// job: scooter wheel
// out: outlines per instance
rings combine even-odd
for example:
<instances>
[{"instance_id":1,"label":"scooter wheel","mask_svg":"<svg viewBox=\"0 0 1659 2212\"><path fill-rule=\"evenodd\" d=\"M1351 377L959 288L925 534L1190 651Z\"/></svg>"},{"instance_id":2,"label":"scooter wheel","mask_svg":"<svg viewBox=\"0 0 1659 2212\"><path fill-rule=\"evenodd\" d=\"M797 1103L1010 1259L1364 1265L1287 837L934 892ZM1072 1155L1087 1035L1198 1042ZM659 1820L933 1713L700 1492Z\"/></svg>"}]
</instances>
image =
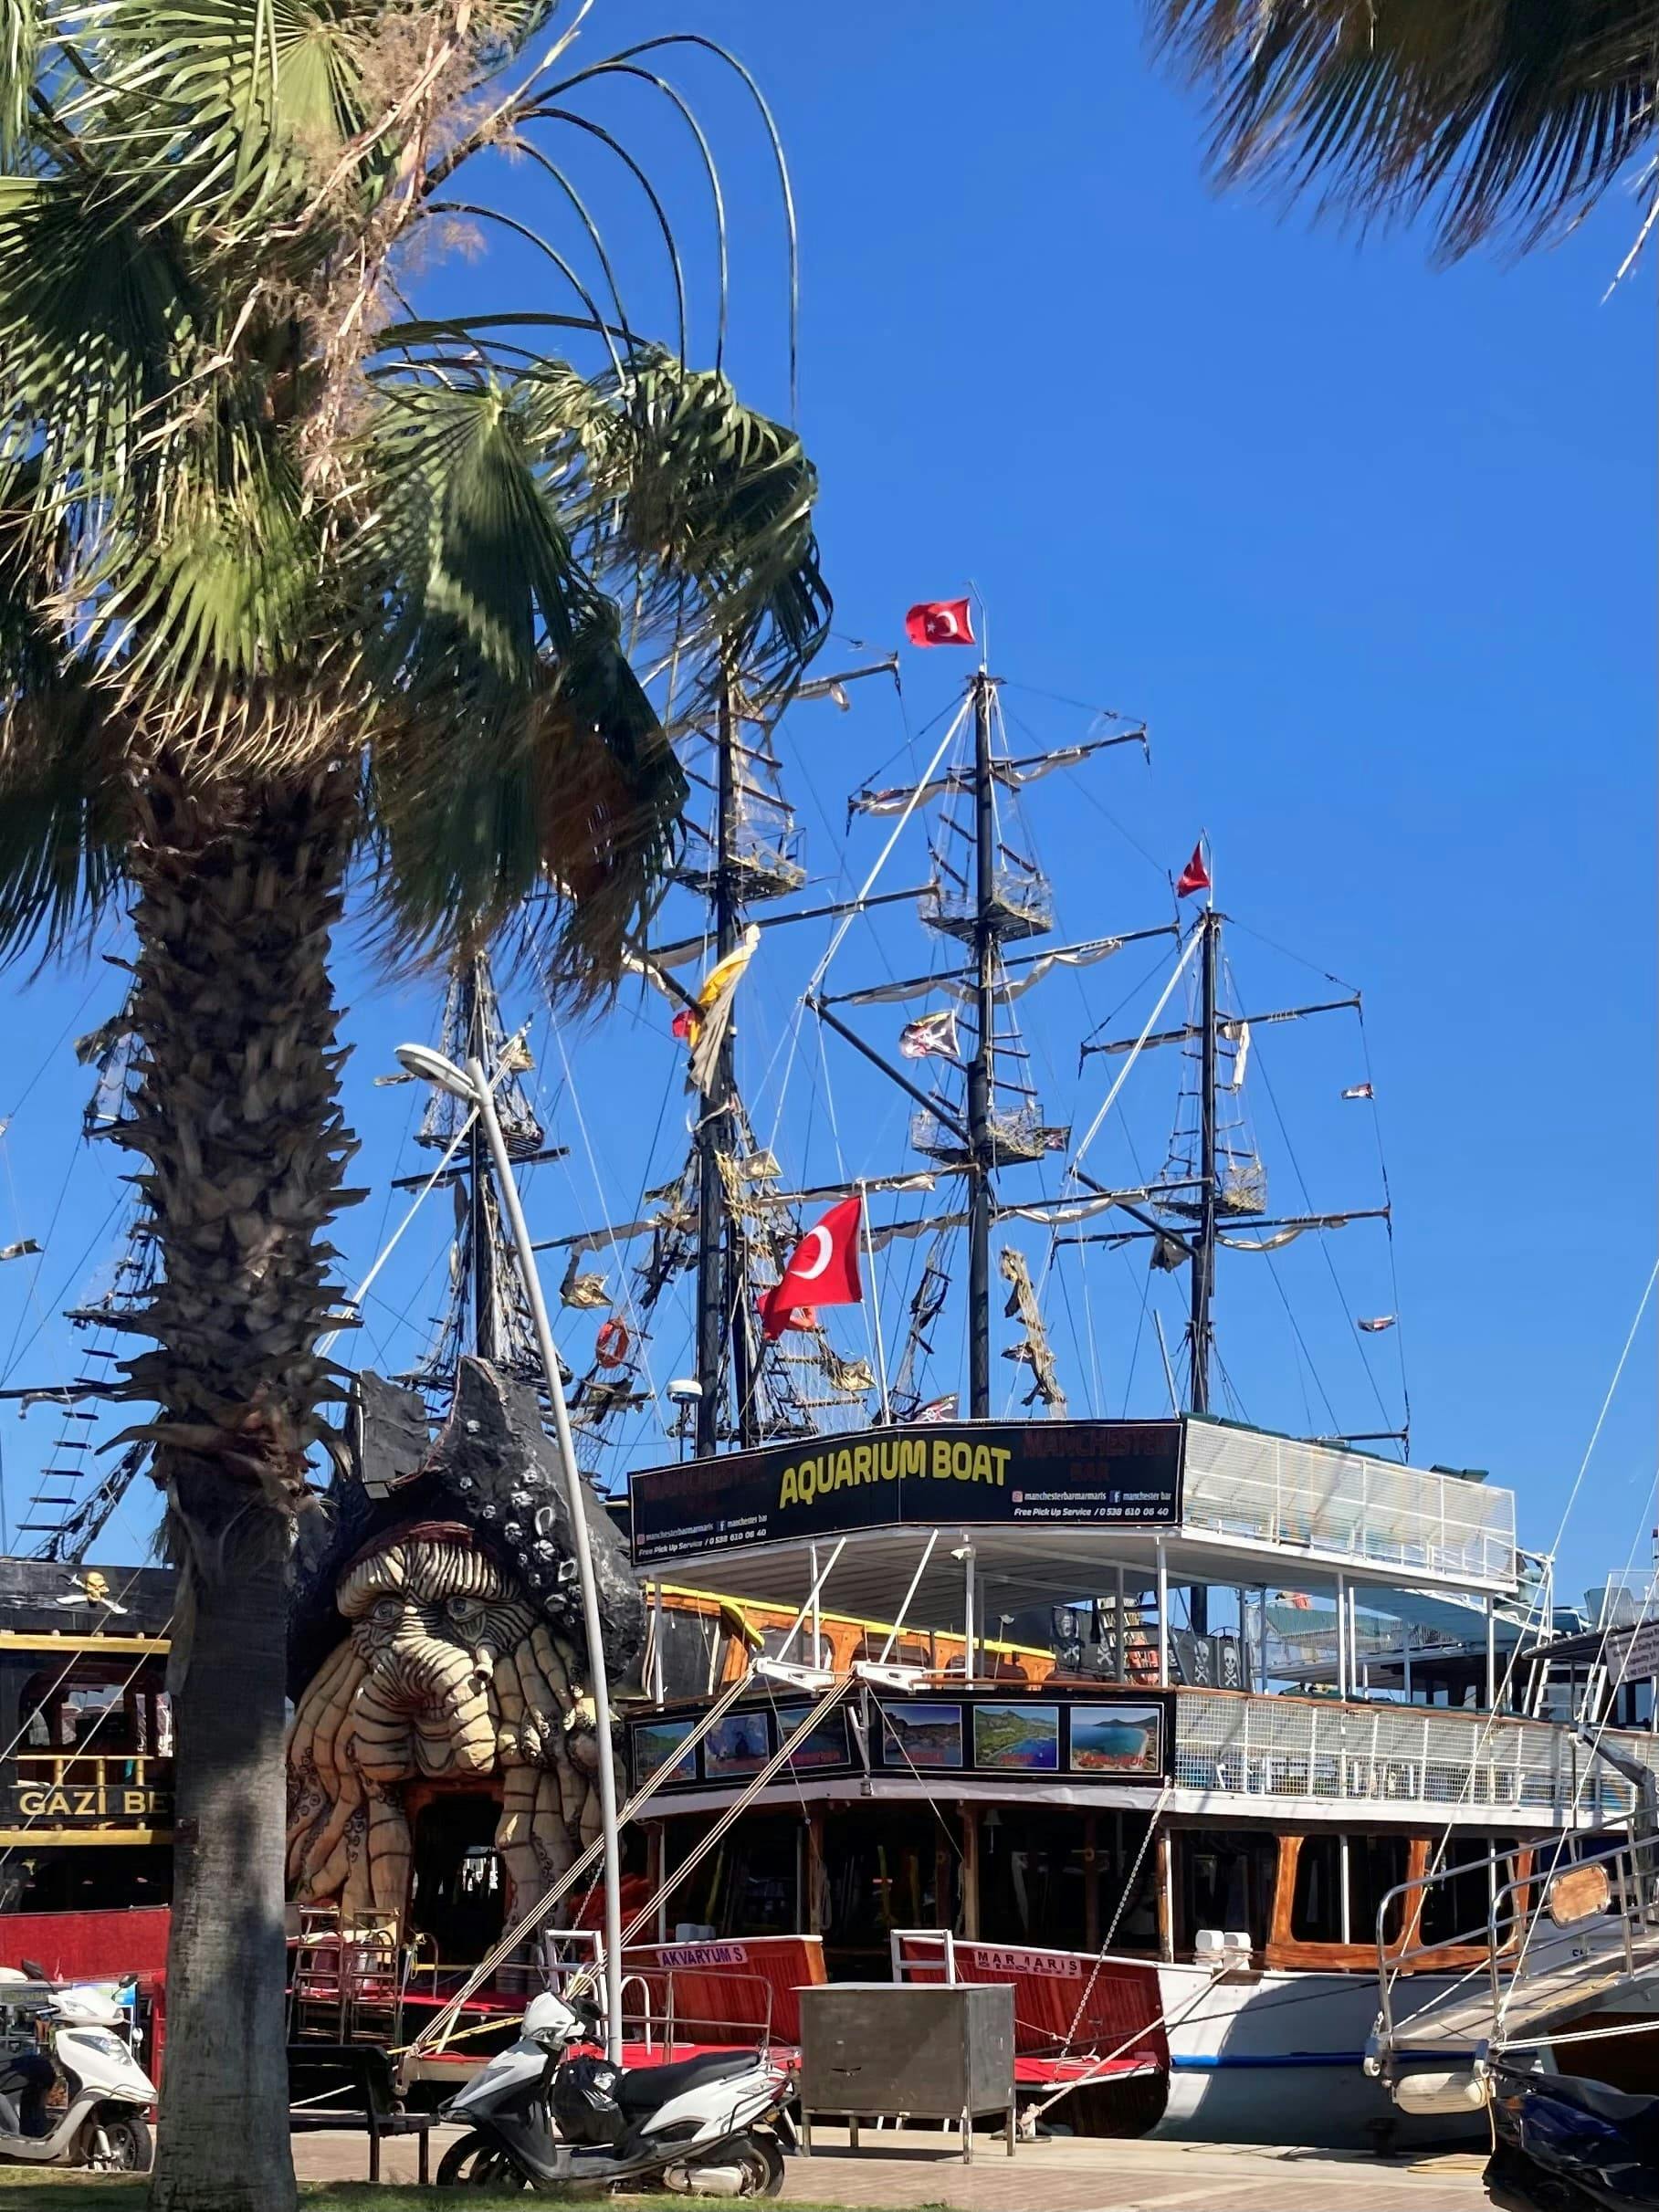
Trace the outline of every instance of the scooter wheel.
<instances>
[{"instance_id":1,"label":"scooter wheel","mask_svg":"<svg viewBox=\"0 0 1659 2212\"><path fill-rule=\"evenodd\" d=\"M89 2170L142 2175L150 2171L153 2157L152 2137L146 2119L139 2112L122 2112L106 2113L101 2119L89 2123L82 2138L83 2150L82 2164ZM103 2148L100 2148L99 2138L101 2134Z\"/></svg>"},{"instance_id":2,"label":"scooter wheel","mask_svg":"<svg viewBox=\"0 0 1659 2212\"><path fill-rule=\"evenodd\" d=\"M476 2131L459 2139L444 2154L436 2178L437 2187L491 2191L499 2195L528 2191L529 2183L509 2156Z\"/></svg>"},{"instance_id":3,"label":"scooter wheel","mask_svg":"<svg viewBox=\"0 0 1659 2212\"><path fill-rule=\"evenodd\" d=\"M750 2133L720 2156L720 2164L734 2154L743 2171L744 2180L740 2194L748 2197L770 2197L781 2195L784 2179L784 2160L782 2149L772 2133Z\"/></svg>"}]
</instances>

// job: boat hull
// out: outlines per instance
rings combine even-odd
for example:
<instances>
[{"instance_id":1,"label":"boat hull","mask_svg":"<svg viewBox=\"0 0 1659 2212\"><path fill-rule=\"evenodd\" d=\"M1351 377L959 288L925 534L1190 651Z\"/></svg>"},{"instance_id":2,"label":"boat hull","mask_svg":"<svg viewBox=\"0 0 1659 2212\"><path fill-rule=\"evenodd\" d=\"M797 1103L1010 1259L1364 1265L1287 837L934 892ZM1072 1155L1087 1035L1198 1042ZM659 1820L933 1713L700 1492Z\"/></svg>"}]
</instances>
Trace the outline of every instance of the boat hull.
<instances>
[{"instance_id":1,"label":"boat hull","mask_svg":"<svg viewBox=\"0 0 1659 2212\"><path fill-rule=\"evenodd\" d=\"M1260 1972L1212 1977L1203 1967L1165 1965L1158 1968L1170 2052L1169 2094L1162 2116L1148 2133L1162 2137L1298 2144L1317 2147L1373 2147L1383 2133L1402 2144L1486 2133L1485 2113L1420 2116L1401 2112L1384 2083L1365 2074L1362 2056L1379 2008L1376 1978L1360 1973ZM1417 1976L1408 2000L1412 2010L1451 1987L1448 1976Z\"/></svg>"}]
</instances>

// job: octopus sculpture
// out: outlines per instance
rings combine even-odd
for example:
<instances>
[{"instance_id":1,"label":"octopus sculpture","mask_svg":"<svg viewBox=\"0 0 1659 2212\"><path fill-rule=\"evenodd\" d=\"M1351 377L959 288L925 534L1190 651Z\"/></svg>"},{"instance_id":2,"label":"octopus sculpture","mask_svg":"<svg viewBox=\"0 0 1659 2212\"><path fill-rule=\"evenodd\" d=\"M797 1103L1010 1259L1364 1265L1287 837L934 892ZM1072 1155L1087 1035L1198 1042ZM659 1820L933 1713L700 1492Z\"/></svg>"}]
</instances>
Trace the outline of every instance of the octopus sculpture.
<instances>
[{"instance_id":1,"label":"octopus sculpture","mask_svg":"<svg viewBox=\"0 0 1659 2212\"><path fill-rule=\"evenodd\" d=\"M533 1406L481 1363L467 1361L445 1436L411 1471L373 1465L373 1438L364 1445L378 1500L357 1480L339 1503L331 1536L301 1578L297 1630L328 1588L339 1640L299 1690L289 1744L289 1880L297 1903L337 1902L343 1924L404 1915L414 1850L405 1792L410 1785L499 1787L497 1845L518 1913L541 1896L599 1831L594 1719L567 1546L567 1513ZM619 1673L643 1637L643 1611L614 1530L595 1499L587 1518L599 1565L606 1646L600 1662Z\"/></svg>"}]
</instances>

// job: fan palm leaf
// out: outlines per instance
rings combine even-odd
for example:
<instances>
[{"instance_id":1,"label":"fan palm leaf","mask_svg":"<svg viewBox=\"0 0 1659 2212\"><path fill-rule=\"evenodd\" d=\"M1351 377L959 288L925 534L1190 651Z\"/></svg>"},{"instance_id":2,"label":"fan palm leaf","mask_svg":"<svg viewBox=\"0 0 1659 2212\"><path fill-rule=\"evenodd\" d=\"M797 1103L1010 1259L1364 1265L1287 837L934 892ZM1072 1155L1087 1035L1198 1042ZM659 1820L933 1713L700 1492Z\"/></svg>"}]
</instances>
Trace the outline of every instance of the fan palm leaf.
<instances>
[{"instance_id":1,"label":"fan palm leaf","mask_svg":"<svg viewBox=\"0 0 1659 2212\"><path fill-rule=\"evenodd\" d=\"M169 1976L168 2110L152 2201L157 2212L289 2212L293 2198L282 2063L281 1645L289 1529L337 1380L322 1347L337 1322L328 1224L351 1198L329 949L351 882L390 954L432 958L503 933L578 996L604 989L672 865L686 787L664 719L669 671L780 693L815 651L829 613L812 526L815 477L794 434L742 404L719 366L727 318L724 203L714 170L715 365L690 362L679 210L619 129L581 113L586 84L667 100L677 124L696 117L657 64L557 77L569 39L543 0L0 0L0 953L68 948L119 902L131 919L136 1112L114 1134L132 1153L161 1265L118 1389L140 1406L184 1578L174 1655L179 1850ZM462 320L416 319L406 292L453 233L449 185L479 162L453 201L530 244L562 296ZM554 152L561 132L605 155L631 194L641 188L673 282L673 325L655 345L629 325L618 255ZM489 200L494 148L530 148L550 230Z\"/></svg>"},{"instance_id":2,"label":"fan palm leaf","mask_svg":"<svg viewBox=\"0 0 1659 2212\"><path fill-rule=\"evenodd\" d=\"M1444 254L1454 257L1490 238L1526 249L1559 235L1654 150L1659 66L1659 6L1654 0L1152 0L1151 19L1157 42L1208 94L1214 128L1211 155L1223 181L1255 180L1289 194L1314 193L1323 207L1370 220L1430 216Z\"/></svg>"}]
</instances>

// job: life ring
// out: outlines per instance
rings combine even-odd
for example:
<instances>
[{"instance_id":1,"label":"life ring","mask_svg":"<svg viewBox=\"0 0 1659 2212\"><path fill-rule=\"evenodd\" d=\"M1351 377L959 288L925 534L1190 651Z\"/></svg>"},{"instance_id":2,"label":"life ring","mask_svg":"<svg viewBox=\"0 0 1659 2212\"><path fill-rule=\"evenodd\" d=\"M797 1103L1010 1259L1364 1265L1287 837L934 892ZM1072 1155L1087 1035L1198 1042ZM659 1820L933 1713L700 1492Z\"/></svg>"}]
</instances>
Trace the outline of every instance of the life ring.
<instances>
[{"instance_id":1,"label":"life ring","mask_svg":"<svg viewBox=\"0 0 1659 2212\"><path fill-rule=\"evenodd\" d=\"M605 1321L598 1330L595 1344L595 1357L598 1366L607 1369L616 1369L627 1360L631 1342L628 1330L623 1322L614 1317Z\"/></svg>"}]
</instances>

